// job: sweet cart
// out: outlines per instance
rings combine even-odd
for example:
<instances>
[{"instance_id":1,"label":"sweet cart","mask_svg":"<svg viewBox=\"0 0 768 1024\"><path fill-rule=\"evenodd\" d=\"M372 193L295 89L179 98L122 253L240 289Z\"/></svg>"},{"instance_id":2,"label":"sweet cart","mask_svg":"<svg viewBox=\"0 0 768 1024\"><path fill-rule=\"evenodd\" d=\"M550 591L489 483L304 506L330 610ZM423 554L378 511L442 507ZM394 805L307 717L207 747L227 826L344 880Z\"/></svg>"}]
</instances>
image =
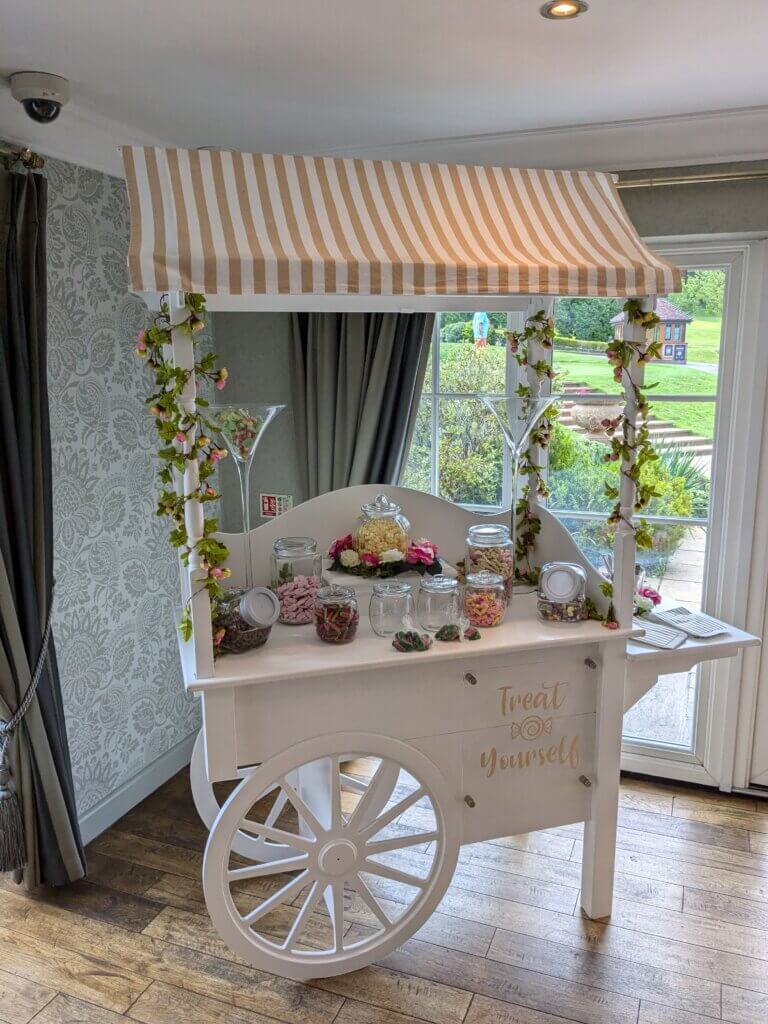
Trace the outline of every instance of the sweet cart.
<instances>
[{"instance_id":1,"label":"sweet cart","mask_svg":"<svg viewBox=\"0 0 768 1024\"><path fill-rule=\"evenodd\" d=\"M463 844L576 822L585 822L581 902L590 918L606 917L611 912L623 713L664 674L713 658L732 657L756 639L734 628L716 639L688 643L670 653L645 649L632 641L635 547L631 450L624 458L614 558L614 630L595 620L558 625L538 620L533 595L514 594L506 621L474 642L441 643L426 652L398 653L362 620L355 643L337 646L320 642L311 626L276 625L266 645L248 653L214 658L210 603L195 556L181 570L182 598L191 607L192 636L180 645L185 687L201 699L203 725L190 766L195 803L210 832L203 867L205 898L213 923L234 952L259 968L299 980L341 974L368 965L413 935L442 900ZM132 219L129 267L135 291L168 294L171 324L183 323L186 293L205 292L209 310L502 309L521 319L551 305L555 295L614 295L640 298L643 308L652 309L653 297L679 288L679 273L644 247L627 218L610 175L125 147L124 153ZM270 550L278 536L311 535L322 548L349 529L363 503L372 501L383 487L368 484L322 495L243 535L225 535L233 583L267 583ZM466 531L478 516L428 494L387 486L387 495L407 509L416 536L427 533L450 563L462 557ZM538 505L537 561L569 561L583 566L592 603L605 608L600 578L553 514ZM634 432L643 362L636 358L622 373L630 435ZM194 366L188 332L172 330L172 354L176 367ZM186 529L191 539L202 535L200 502L185 502ZM182 497L196 490L194 461L176 484ZM624 336L644 343L645 329L627 319ZM221 781L235 786L221 806L212 787ZM193 410L196 392L193 378L184 399Z\"/></svg>"}]
</instances>

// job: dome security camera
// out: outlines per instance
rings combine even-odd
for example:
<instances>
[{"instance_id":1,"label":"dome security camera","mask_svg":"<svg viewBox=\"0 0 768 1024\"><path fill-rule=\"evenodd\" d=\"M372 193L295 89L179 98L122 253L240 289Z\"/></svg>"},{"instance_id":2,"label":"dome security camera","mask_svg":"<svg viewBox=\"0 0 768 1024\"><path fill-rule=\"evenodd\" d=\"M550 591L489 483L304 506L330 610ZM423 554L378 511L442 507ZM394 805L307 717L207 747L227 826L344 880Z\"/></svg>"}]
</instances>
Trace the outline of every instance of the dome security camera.
<instances>
[{"instance_id":1,"label":"dome security camera","mask_svg":"<svg viewBox=\"0 0 768 1024\"><path fill-rule=\"evenodd\" d=\"M10 85L12 96L22 104L27 115L36 123L49 124L56 120L63 106L69 100L69 82L65 78L49 73L27 71L14 73L10 77Z\"/></svg>"}]
</instances>

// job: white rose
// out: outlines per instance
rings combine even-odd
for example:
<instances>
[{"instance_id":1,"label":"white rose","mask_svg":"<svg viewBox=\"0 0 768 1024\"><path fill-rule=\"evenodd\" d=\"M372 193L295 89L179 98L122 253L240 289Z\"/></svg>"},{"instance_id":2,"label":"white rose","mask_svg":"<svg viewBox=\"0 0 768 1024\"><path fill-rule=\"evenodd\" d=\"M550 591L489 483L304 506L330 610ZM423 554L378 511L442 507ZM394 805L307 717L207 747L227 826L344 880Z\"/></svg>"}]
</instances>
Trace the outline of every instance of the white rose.
<instances>
[{"instance_id":1,"label":"white rose","mask_svg":"<svg viewBox=\"0 0 768 1024\"><path fill-rule=\"evenodd\" d=\"M347 549L340 553L340 561L342 565L347 568L352 568L360 564L360 558L357 552L353 549Z\"/></svg>"},{"instance_id":2,"label":"white rose","mask_svg":"<svg viewBox=\"0 0 768 1024\"><path fill-rule=\"evenodd\" d=\"M652 610L654 606L653 602L650 599L638 594L634 594L634 604L636 613L641 614L646 614Z\"/></svg>"},{"instance_id":3,"label":"white rose","mask_svg":"<svg viewBox=\"0 0 768 1024\"><path fill-rule=\"evenodd\" d=\"M389 563L398 562L403 560L403 555L401 551L397 549L388 549L381 553L380 558L380 563Z\"/></svg>"}]
</instances>

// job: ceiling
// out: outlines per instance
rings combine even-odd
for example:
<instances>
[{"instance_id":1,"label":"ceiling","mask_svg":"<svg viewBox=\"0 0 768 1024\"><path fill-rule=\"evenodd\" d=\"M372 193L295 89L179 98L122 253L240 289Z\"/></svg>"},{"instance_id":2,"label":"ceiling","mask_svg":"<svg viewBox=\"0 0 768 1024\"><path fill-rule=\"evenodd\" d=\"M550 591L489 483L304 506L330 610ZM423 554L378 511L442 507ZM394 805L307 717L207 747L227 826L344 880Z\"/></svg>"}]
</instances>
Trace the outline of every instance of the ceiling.
<instances>
[{"instance_id":1,"label":"ceiling","mask_svg":"<svg viewBox=\"0 0 768 1024\"><path fill-rule=\"evenodd\" d=\"M73 98L55 125L39 127L28 120L5 88L0 91L0 135L109 170L118 166L113 146L122 141L289 152L349 152L399 156L582 166L643 166L768 156L768 21L764 0L591 0L591 11L577 20L559 23L540 18L537 0L183 0L0 0L0 75L17 70L47 70L70 78Z\"/></svg>"}]
</instances>

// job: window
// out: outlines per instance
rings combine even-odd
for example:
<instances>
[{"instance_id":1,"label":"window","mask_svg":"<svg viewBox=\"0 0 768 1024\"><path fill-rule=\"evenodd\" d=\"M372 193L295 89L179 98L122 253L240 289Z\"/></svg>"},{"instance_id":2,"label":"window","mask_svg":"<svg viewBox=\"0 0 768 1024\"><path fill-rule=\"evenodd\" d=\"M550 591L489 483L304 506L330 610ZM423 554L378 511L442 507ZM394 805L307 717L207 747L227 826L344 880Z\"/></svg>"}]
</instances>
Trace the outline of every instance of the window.
<instances>
[{"instance_id":1,"label":"window","mask_svg":"<svg viewBox=\"0 0 768 1024\"><path fill-rule=\"evenodd\" d=\"M403 485L425 490L457 503L481 510L489 510L509 504L510 474L509 458L497 424L491 412L472 395L480 392L502 396L506 393L508 376L507 313L499 312L478 315L474 311L437 314L431 352Z\"/></svg>"},{"instance_id":2,"label":"window","mask_svg":"<svg viewBox=\"0 0 768 1024\"><path fill-rule=\"evenodd\" d=\"M693 608L701 607L704 589L723 301L728 275L720 267L689 268L683 293L668 298L695 317L687 329L687 366L686 345L664 344L666 358L646 366L646 383L655 384L650 428L660 459L648 468L658 492L646 515L653 528L653 549L637 555L649 584L661 590L664 596ZM493 417L473 395L480 392L502 396L513 391L517 368L504 343L508 314L488 313L487 345L477 336L475 311L438 314L421 403L403 483L482 512L511 506L509 457ZM623 405L602 349L616 329L611 320L621 309L622 301L610 299L562 299L555 304L557 338L553 352L555 389L567 393L549 450L547 473L551 494L550 505L593 563L601 569L614 541L605 521L612 502L604 495L606 437L599 421L618 415ZM625 726L629 742L691 753L696 740L699 675L694 671L663 679L626 717ZM681 325L665 324L664 333L668 336Z\"/></svg>"},{"instance_id":3,"label":"window","mask_svg":"<svg viewBox=\"0 0 768 1024\"><path fill-rule=\"evenodd\" d=\"M681 324L674 324L674 340L679 341L681 337Z\"/></svg>"},{"instance_id":4,"label":"window","mask_svg":"<svg viewBox=\"0 0 768 1024\"><path fill-rule=\"evenodd\" d=\"M669 323L665 325L665 340L671 340L672 336L672 327Z\"/></svg>"}]
</instances>

